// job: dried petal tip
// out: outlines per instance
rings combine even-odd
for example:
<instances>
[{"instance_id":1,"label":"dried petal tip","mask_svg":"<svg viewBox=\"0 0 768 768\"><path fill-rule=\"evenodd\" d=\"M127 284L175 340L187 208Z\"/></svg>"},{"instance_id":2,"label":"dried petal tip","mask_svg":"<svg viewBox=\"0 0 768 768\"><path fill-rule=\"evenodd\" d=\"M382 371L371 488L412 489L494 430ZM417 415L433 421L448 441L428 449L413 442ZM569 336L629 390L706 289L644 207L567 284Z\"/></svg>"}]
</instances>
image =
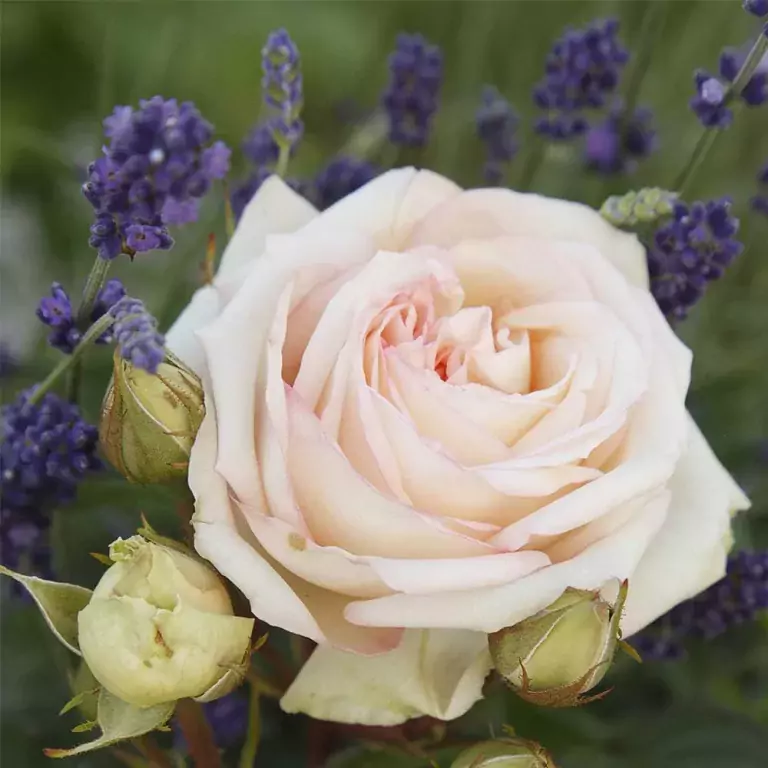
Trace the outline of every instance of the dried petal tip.
<instances>
[{"instance_id":1,"label":"dried petal tip","mask_svg":"<svg viewBox=\"0 0 768 768\"><path fill-rule=\"evenodd\" d=\"M130 481L141 483L162 483L185 477L190 451L204 414L202 386L198 378L176 358L170 354L157 368L154 375L134 365L115 354L114 376L103 402L99 433L102 450L112 464Z\"/></svg>"},{"instance_id":2,"label":"dried petal tip","mask_svg":"<svg viewBox=\"0 0 768 768\"><path fill-rule=\"evenodd\" d=\"M584 698L583 694L590 690L602 680L612 661L620 640L619 621L627 589L625 581L614 604L608 602L597 592L568 589L550 606L522 622L489 635L489 646L495 669L518 695L530 702L553 707L577 706L606 694Z\"/></svg>"},{"instance_id":3,"label":"dried petal tip","mask_svg":"<svg viewBox=\"0 0 768 768\"><path fill-rule=\"evenodd\" d=\"M535 742L518 738L504 738L479 743L462 752L452 764L450 768L556 768L555 764L547 751Z\"/></svg>"}]
</instances>

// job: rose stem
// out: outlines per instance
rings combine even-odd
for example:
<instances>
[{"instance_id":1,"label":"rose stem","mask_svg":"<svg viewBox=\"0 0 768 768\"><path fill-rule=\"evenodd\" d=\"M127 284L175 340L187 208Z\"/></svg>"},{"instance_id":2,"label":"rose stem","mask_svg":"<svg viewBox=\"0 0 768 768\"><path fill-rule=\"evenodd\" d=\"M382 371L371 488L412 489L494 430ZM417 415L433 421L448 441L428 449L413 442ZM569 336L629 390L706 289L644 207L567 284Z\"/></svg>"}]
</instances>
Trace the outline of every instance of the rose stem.
<instances>
[{"instance_id":1,"label":"rose stem","mask_svg":"<svg viewBox=\"0 0 768 768\"><path fill-rule=\"evenodd\" d=\"M177 703L176 718L188 747L190 755L196 768L221 768L220 754L214 740L213 732L200 704L191 699L182 699Z\"/></svg>"},{"instance_id":2,"label":"rose stem","mask_svg":"<svg viewBox=\"0 0 768 768\"><path fill-rule=\"evenodd\" d=\"M245 742L240 755L239 768L252 768L258 751L261 734L260 692L257 685L252 682L250 684L247 733Z\"/></svg>"}]
</instances>

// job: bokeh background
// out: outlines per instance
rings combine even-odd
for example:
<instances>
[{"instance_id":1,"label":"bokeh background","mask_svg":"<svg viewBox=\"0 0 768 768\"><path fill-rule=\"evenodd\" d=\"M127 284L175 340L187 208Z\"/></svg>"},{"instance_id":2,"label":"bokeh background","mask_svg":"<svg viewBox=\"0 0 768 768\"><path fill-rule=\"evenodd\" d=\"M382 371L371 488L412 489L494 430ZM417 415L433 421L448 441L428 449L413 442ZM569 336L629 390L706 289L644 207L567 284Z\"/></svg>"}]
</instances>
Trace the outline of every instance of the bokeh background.
<instances>
[{"instance_id":1,"label":"bokeh background","mask_svg":"<svg viewBox=\"0 0 768 768\"><path fill-rule=\"evenodd\" d=\"M56 359L34 314L35 304L56 278L77 295L94 257L87 244L91 208L78 192L86 167L102 146L101 120L115 106L158 94L194 101L234 151L234 180L244 172L239 142L260 114L260 48L269 30L285 25L301 49L304 69L306 137L290 172L309 177L352 136L354 119L373 110L387 74L386 56L398 31L421 32L445 51L445 84L432 142L417 161L468 186L481 184L482 149L474 135L473 117L482 83L495 83L524 117L523 153L533 112L530 93L551 42L565 26L615 14L622 20L622 37L632 50L648 1L598 2L533 0L501 2L208 2L3 2L2 7L1 115L0 339L20 365L2 380L4 402L18 389L42 378ZM541 740L565 768L763 768L768 744L768 623L739 627L710 643L692 646L686 662L637 665L630 661L618 663L609 680L617 688L605 701L576 710L541 710L500 691L473 711L460 730L477 739L508 723L524 736ZM735 125L720 138L691 191L695 198L732 195L748 249L678 330L696 354L689 406L722 460L752 496L755 508L736 522L738 546L768 548L768 219L748 210L758 168L768 160L768 108L739 113ZM741 11L738 0L670 1L663 30L656 37L639 99L657 112L661 146L631 179L597 177L582 171L578 146L551 152L535 184L537 191L598 204L609 194L647 185L670 185L702 131L688 107L695 67L714 68L721 47L742 44L756 33L756 22ZM42 747L71 745L77 717L55 714L69 696L64 670L66 652L53 641L35 610L3 596L0 761L9 768L43 766ZM132 487L110 472L84 486L77 504L56 514L55 563L59 578L93 586L102 568L85 553L104 550L114 537L131 533L143 511L157 528L173 531L173 499L163 490ZM197 285L208 231L223 237L223 196L210 194L199 223L175 233L176 248L117 262L112 269L167 327ZM306 766L307 722L282 715L274 707L267 709L258 766ZM93 421L109 374L109 352L89 355L84 408ZM426 765L422 759L348 750L335 766ZM107 752L70 760L77 766L117 766Z\"/></svg>"}]
</instances>

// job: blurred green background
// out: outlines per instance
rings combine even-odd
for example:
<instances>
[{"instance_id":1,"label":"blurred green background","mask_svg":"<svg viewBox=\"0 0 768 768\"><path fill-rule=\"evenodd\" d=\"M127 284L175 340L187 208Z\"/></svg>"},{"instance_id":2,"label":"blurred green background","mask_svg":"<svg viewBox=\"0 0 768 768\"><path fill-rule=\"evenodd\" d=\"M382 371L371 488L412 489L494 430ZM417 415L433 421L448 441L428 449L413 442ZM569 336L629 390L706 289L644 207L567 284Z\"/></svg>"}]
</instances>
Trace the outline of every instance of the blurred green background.
<instances>
[{"instance_id":1,"label":"blurred green background","mask_svg":"<svg viewBox=\"0 0 768 768\"><path fill-rule=\"evenodd\" d=\"M2 382L4 402L20 387L42 378L56 359L34 315L35 304L55 278L77 295L94 257L87 244L90 208L78 191L87 165L101 146L100 120L115 106L158 94L194 101L235 151L233 179L244 173L238 144L260 113L260 49L269 30L285 25L301 48L305 78L307 136L290 173L308 177L346 142L353 130L347 115L371 110L386 79L386 56L398 31L421 32L445 50L445 82L433 140L418 162L469 186L481 184L482 150L474 136L473 116L482 83L495 83L526 118L531 116L530 88L540 74L548 47L564 26L614 14L622 19L622 38L633 49L648 2L546 2L209 2L4 2L2 6L1 116L0 337L22 361L18 373ZM573 711L537 710L500 691L475 710L458 729L476 739L509 722L524 736L540 739L566 768L763 768L768 744L768 625L754 624L692 650L689 660L674 664L620 664L610 676L617 689L606 701ZM768 159L768 108L739 113L735 125L720 138L691 192L696 197L732 195L747 250L679 330L696 355L689 405L718 454L752 496L755 508L736 522L740 546L768 547L768 401L768 220L748 211L758 167ZM670 185L702 131L688 108L695 67L714 68L721 47L744 44L758 28L736 0L701 2L669 1L663 31L656 36L639 102L655 108L662 147L632 178L605 179L582 173L578 148L551 152L535 183L536 191L599 204L607 194L645 185ZM5 602L2 612L2 672L0 762L10 768L44 765L41 747L70 745L77 717L55 715L69 697L62 669L66 660L33 609ZM105 550L110 540L133 531L143 510L157 528L173 526L172 500L163 490L129 487L113 473L85 485L77 504L60 512L55 520L56 564L60 578L93 585L102 569L84 553ZM223 237L222 194L212 194L198 224L178 232L175 250L117 262L112 270L167 326L196 286L208 231ZM305 720L283 716L273 708L266 710L264 739L257 766L305 766ZM98 350L87 360L86 412L94 421L109 372L109 353ZM425 765L423 760L350 751L335 766ZM108 753L69 761L74 766L116 766ZM523 153L530 137L523 131Z\"/></svg>"}]
</instances>

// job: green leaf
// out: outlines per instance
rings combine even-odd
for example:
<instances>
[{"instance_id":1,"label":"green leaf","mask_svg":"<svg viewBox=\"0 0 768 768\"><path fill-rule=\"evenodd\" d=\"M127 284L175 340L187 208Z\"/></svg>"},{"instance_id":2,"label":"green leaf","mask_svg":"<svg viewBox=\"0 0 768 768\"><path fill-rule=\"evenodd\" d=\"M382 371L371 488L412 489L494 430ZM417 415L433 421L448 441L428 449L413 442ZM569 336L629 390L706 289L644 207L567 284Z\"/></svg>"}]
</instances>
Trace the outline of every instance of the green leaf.
<instances>
[{"instance_id":1,"label":"green leaf","mask_svg":"<svg viewBox=\"0 0 768 768\"><path fill-rule=\"evenodd\" d=\"M86 721L72 728L71 731L75 733L87 732L92 730L96 727L98 723L94 720L89 720L91 721Z\"/></svg>"},{"instance_id":2,"label":"green leaf","mask_svg":"<svg viewBox=\"0 0 768 768\"><path fill-rule=\"evenodd\" d=\"M24 586L34 600L50 628L59 641L73 653L80 655L78 642L77 615L88 603L91 597L91 590L77 585L48 581L37 577L22 575L0 565L0 573L9 576Z\"/></svg>"},{"instance_id":3,"label":"green leaf","mask_svg":"<svg viewBox=\"0 0 768 768\"><path fill-rule=\"evenodd\" d=\"M98 724L102 731L101 736L93 741L68 749L49 748L44 750L45 755L52 758L62 758L84 753L109 746L120 741L140 736L165 725L172 715L175 707L175 701L146 708L140 708L119 699L105 689L102 689L99 696L98 709Z\"/></svg>"},{"instance_id":4,"label":"green leaf","mask_svg":"<svg viewBox=\"0 0 768 768\"><path fill-rule=\"evenodd\" d=\"M95 693L100 689L94 689L90 690L85 690L78 693L69 700L62 708L59 712L60 716L79 706L84 703L85 699L90 695Z\"/></svg>"}]
</instances>

